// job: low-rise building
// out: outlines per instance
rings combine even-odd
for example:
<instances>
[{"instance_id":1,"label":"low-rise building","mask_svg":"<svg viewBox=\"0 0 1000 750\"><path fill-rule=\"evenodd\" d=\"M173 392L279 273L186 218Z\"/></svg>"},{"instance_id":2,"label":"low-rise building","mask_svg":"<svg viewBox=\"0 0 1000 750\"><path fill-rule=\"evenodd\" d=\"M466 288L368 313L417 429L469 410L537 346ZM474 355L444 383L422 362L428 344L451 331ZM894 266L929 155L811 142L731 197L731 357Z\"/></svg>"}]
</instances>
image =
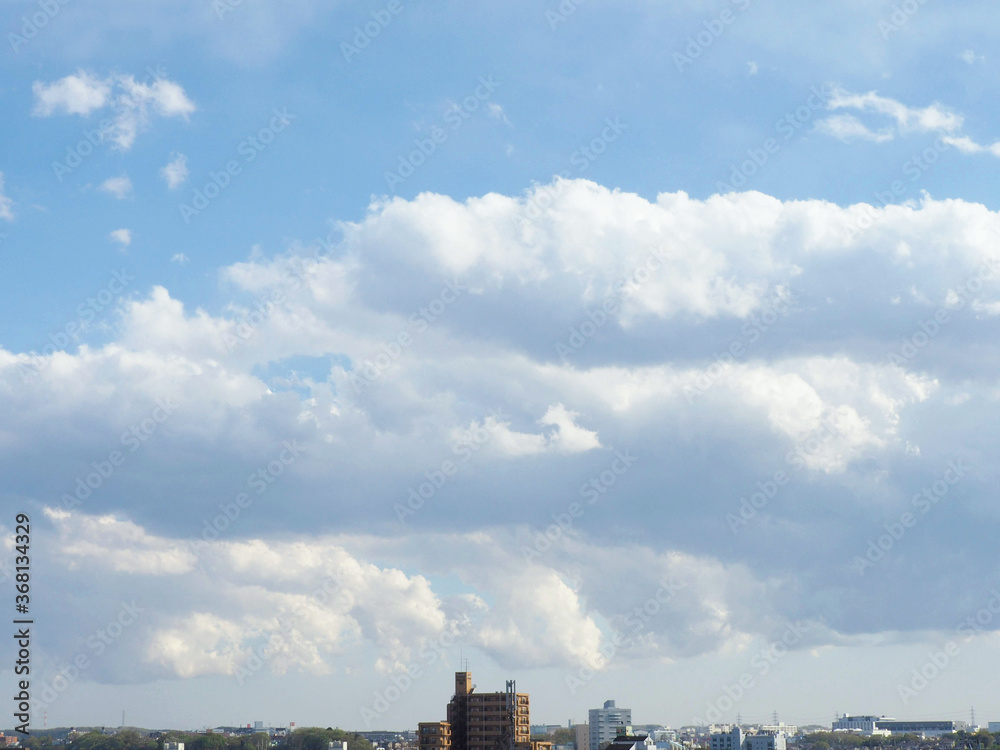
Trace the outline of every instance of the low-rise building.
<instances>
[{"instance_id":1,"label":"low-rise building","mask_svg":"<svg viewBox=\"0 0 1000 750\"><path fill-rule=\"evenodd\" d=\"M743 744L743 750L786 750L786 738L784 734L780 732L762 732L760 733L747 735Z\"/></svg>"}]
</instances>

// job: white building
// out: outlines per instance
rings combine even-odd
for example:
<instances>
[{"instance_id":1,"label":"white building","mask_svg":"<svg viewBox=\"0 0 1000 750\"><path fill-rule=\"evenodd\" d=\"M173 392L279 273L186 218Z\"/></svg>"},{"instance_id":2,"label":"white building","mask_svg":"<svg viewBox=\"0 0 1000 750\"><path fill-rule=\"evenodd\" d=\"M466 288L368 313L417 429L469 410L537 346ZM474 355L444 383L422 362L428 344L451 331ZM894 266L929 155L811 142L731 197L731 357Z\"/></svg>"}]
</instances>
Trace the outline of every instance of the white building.
<instances>
[{"instance_id":1,"label":"white building","mask_svg":"<svg viewBox=\"0 0 1000 750\"><path fill-rule=\"evenodd\" d=\"M760 726L760 731L767 733L775 733L782 732L786 737L792 737L798 734L798 727L795 725L788 725L780 721L778 724L770 725L764 725Z\"/></svg>"},{"instance_id":2,"label":"white building","mask_svg":"<svg viewBox=\"0 0 1000 750\"><path fill-rule=\"evenodd\" d=\"M619 729L623 727L629 732L632 724L631 709L623 708L617 708L614 700L607 700L602 709L589 709L589 750L599 750L603 744L613 742L619 734Z\"/></svg>"},{"instance_id":3,"label":"white building","mask_svg":"<svg viewBox=\"0 0 1000 750\"><path fill-rule=\"evenodd\" d=\"M573 726L575 737L575 746L576 750L589 750L590 744L589 724L578 724Z\"/></svg>"},{"instance_id":4,"label":"white building","mask_svg":"<svg viewBox=\"0 0 1000 750\"><path fill-rule=\"evenodd\" d=\"M887 720L887 717L872 716L868 715L864 716L848 716L846 715L833 722L832 729L834 732L841 731L848 731L857 732L866 735L874 734L876 727L876 723L881 720Z\"/></svg>"},{"instance_id":5,"label":"white building","mask_svg":"<svg viewBox=\"0 0 1000 750\"><path fill-rule=\"evenodd\" d=\"M783 732L778 732L774 733L763 733L748 735L743 742L743 750L786 750L786 738Z\"/></svg>"}]
</instances>

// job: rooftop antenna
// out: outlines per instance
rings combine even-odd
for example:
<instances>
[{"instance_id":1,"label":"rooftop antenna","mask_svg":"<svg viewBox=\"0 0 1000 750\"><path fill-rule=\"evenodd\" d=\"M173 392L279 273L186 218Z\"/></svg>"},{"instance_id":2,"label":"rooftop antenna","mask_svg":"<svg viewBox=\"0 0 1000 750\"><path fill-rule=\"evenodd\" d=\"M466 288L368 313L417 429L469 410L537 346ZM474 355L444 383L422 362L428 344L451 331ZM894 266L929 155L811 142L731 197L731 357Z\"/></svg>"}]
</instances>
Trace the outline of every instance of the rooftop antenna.
<instances>
[{"instance_id":1,"label":"rooftop antenna","mask_svg":"<svg viewBox=\"0 0 1000 750\"><path fill-rule=\"evenodd\" d=\"M737 726L740 727L742 726L742 720L741 713L738 713L737 720Z\"/></svg>"},{"instance_id":2,"label":"rooftop antenna","mask_svg":"<svg viewBox=\"0 0 1000 750\"><path fill-rule=\"evenodd\" d=\"M773 724L778 727L778 714L776 710L773 713Z\"/></svg>"},{"instance_id":3,"label":"rooftop antenna","mask_svg":"<svg viewBox=\"0 0 1000 750\"><path fill-rule=\"evenodd\" d=\"M976 726L975 714L974 707L971 707L970 712L970 728Z\"/></svg>"}]
</instances>

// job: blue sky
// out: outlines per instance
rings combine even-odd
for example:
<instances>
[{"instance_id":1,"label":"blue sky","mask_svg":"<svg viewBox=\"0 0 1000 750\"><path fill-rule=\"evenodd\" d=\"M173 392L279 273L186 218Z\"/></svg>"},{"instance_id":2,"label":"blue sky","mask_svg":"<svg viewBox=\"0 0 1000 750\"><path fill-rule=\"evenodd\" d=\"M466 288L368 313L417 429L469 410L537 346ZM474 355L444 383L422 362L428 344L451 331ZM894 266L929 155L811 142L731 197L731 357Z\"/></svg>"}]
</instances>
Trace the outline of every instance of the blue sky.
<instances>
[{"instance_id":1,"label":"blue sky","mask_svg":"<svg viewBox=\"0 0 1000 750\"><path fill-rule=\"evenodd\" d=\"M564 722L613 697L639 721L681 725L716 718L828 723L836 711L927 718L985 717L998 699L985 671L997 656L996 455L998 272L996 7L982 2L601 2L146 2L4 3L0 191L0 424L6 564L13 564L13 515L32 516L37 685L82 655L88 665L62 690L35 694L51 725L132 723L191 727L249 720L392 729L441 718L461 652L482 689L499 689L509 676L532 695L534 721ZM923 687L919 675L940 651L949 659ZM727 688L749 674L752 686L735 701ZM375 696L409 684L381 709Z\"/></svg>"}]
</instances>

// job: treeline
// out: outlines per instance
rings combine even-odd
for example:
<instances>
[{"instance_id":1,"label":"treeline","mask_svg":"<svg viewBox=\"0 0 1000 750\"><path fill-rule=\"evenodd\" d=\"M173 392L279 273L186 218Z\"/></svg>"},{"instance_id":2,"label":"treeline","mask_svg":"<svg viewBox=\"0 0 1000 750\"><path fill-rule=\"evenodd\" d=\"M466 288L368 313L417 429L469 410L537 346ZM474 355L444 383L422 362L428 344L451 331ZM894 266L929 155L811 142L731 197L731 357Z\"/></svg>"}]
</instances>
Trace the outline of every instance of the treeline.
<instances>
[{"instance_id":1,"label":"treeline","mask_svg":"<svg viewBox=\"0 0 1000 750\"><path fill-rule=\"evenodd\" d=\"M74 736L65 746L66 750L163 750L164 742L183 742L186 750L272 750L272 740L266 733L260 732L249 735L226 737L221 734L201 734L172 731L166 732L157 738L149 737L133 729L124 729L111 736L95 730ZM339 729L310 727L297 729L284 738L278 739L274 750L327 750L331 741L339 742L347 741L349 750L373 750L371 743L358 734ZM22 745L30 750L53 750L54 746L52 732L22 739Z\"/></svg>"}]
</instances>

